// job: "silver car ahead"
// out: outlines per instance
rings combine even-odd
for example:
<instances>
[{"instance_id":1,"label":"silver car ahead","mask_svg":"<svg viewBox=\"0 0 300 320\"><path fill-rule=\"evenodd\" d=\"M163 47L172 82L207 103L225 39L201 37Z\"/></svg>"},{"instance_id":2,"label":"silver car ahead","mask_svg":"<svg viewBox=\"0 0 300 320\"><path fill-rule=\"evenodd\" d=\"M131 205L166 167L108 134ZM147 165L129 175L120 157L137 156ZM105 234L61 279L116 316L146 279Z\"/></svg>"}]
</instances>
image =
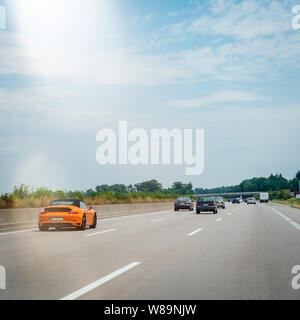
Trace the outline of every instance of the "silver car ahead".
<instances>
[{"instance_id":1,"label":"silver car ahead","mask_svg":"<svg viewBox=\"0 0 300 320\"><path fill-rule=\"evenodd\" d=\"M225 203L222 197L215 197L215 200L218 208L220 207L224 209L225 209Z\"/></svg>"},{"instance_id":2,"label":"silver car ahead","mask_svg":"<svg viewBox=\"0 0 300 320\"><path fill-rule=\"evenodd\" d=\"M256 202L255 198L248 198L247 201L248 206L250 204L256 204Z\"/></svg>"},{"instance_id":3,"label":"silver car ahead","mask_svg":"<svg viewBox=\"0 0 300 320\"><path fill-rule=\"evenodd\" d=\"M177 211L181 209L189 209L191 211L195 210L194 209L194 204L192 200L188 197L178 197L175 202L174 205L174 211Z\"/></svg>"}]
</instances>

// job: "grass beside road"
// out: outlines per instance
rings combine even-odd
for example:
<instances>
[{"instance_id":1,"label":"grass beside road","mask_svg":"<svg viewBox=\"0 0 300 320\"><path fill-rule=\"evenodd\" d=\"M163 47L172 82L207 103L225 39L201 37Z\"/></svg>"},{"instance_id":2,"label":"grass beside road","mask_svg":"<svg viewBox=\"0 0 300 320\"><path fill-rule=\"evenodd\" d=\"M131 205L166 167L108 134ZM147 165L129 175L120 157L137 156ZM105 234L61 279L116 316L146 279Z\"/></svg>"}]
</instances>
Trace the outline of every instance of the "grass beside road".
<instances>
[{"instance_id":1,"label":"grass beside road","mask_svg":"<svg viewBox=\"0 0 300 320\"><path fill-rule=\"evenodd\" d=\"M294 208L296 208L300 209L300 199L289 199L287 200L272 200L272 202L277 203L288 205Z\"/></svg>"},{"instance_id":2,"label":"grass beside road","mask_svg":"<svg viewBox=\"0 0 300 320\"><path fill-rule=\"evenodd\" d=\"M58 198L79 198L83 200L87 205L93 205L116 204L124 204L147 203L172 202L176 199L177 195L163 194L132 193L128 194L113 194L109 192L98 195L95 197L78 197L74 196L64 197L47 196L37 197L31 196L23 198L17 198L13 197L9 199L0 199L0 209L9 208L36 208L45 207L49 205L52 201Z\"/></svg>"},{"instance_id":3,"label":"grass beside road","mask_svg":"<svg viewBox=\"0 0 300 320\"><path fill-rule=\"evenodd\" d=\"M106 186L108 185L99 186L105 189L115 187L116 191L114 190L99 191L97 186L95 190L90 189L86 191L69 191L59 190L53 191L46 187L36 188L22 184L22 185L14 187L13 193L7 193L0 195L0 209L13 208L34 208L47 207L54 199L69 199L73 198L83 200L88 205L122 204L150 203L169 202L173 202L177 197L182 196L181 193L188 193L186 192L172 192L175 190L168 190L162 189L159 184L159 191L153 192L131 191L132 186L125 187L124 185L120 185ZM194 200L198 197L195 196L189 196ZM146 183L153 184L154 180ZM126 190L124 191L118 191L120 190Z\"/></svg>"}]
</instances>

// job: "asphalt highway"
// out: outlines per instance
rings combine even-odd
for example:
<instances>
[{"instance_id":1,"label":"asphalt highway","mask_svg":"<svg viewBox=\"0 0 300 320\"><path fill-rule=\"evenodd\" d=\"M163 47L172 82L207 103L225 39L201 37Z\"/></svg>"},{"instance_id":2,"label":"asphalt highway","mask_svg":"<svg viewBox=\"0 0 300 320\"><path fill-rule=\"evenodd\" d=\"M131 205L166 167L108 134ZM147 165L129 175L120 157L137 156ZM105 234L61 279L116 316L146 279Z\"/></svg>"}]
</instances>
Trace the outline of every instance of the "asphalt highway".
<instances>
[{"instance_id":1,"label":"asphalt highway","mask_svg":"<svg viewBox=\"0 0 300 320\"><path fill-rule=\"evenodd\" d=\"M0 264L6 269L6 290L0 290L0 299L177 299L300 299L300 290L292 288L292 268L296 265L300 265L300 210L278 205L258 204L254 205L226 203L226 209L219 209L218 214L204 213L198 215L189 211L168 211L102 220L98 221L97 229L88 229L84 231L70 230L40 232L36 229L0 233Z\"/></svg>"}]
</instances>

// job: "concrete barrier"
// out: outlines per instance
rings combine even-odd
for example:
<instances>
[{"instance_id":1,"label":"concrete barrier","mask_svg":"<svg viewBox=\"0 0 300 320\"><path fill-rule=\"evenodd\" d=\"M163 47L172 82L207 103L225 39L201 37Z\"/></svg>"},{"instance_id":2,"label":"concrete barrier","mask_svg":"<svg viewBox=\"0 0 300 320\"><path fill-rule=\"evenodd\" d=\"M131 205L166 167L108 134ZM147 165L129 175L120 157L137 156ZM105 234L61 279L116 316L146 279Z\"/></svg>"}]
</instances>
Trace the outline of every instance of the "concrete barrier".
<instances>
[{"instance_id":1,"label":"concrete barrier","mask_svg":"<svg viewBox=\"0 0 300 320\"><path fill-rule=\"evenodd\" d=\"M128 204L95 205L92 207L97 211L98 220L116 217L139 214L169 210L173 208L173 202L164 202L160 203L150 203ZM0 209L0 231L4 231L20 229L27 228L33 228L37 227L38 223L38 215L41 209L42 208L24 208L20 209Z\"/></svg>"}]
</instances>

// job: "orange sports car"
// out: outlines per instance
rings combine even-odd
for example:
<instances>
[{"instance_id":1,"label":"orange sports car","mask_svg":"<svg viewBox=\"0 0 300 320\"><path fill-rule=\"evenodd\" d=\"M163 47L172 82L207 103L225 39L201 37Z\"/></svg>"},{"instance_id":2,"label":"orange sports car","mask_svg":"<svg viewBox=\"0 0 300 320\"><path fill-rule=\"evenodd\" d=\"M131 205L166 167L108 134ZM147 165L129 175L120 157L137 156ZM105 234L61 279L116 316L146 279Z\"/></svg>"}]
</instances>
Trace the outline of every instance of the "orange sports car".
<instances>
[{"instance_id":1,"label":"orange sports car","mask_svg":"<svg viewBox=\"0 0 300 320\"><path fill-rule=\"evenodd\" d=\"M38 221L39 223L39 229L42 231L46 231L49 227L54 227L58 229L65 227L75 227L81 230L85 230L88 225L91 228L96 228L97 222L97 215L95 210L91 207L87 207L85 203L78 199L58 199L60 200L55 200L47 207L40 212Z\"/></svg>"}]
</instances>

